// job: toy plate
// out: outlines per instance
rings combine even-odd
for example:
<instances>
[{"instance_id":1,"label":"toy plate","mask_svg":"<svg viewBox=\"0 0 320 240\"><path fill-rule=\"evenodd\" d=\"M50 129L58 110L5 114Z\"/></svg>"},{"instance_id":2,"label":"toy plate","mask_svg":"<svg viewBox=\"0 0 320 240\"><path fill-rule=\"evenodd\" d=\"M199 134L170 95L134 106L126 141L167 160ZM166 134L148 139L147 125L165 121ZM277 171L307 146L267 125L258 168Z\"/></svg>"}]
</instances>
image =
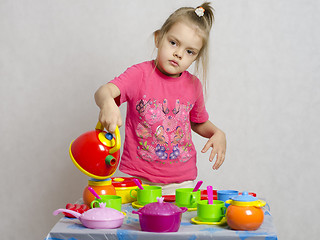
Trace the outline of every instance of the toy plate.
<instances>
[{"instance_id":1,"label":"toy plate","mask_svg":"<svg viewBox=\"0 0 320 240\"><path fill-rule=\"evenodd\" d=\"M136 202L132 202L132 207L138 209L143 207L145 207L137 202L139 201L134 201Z\"/></svg>"},{"instance_id":2,"label":"toy plate","mask_svg":"<svg viewBox=\"0 0 320 240\"><path fill-rule=\"evenodd\" d=\"M220 222L203 222L198 219L198 217L193 217L195 218L191 218L191 222L196 224L209 225L221 225L226 224L226 220L224 216Z\"/></svg>"}]
</instances>

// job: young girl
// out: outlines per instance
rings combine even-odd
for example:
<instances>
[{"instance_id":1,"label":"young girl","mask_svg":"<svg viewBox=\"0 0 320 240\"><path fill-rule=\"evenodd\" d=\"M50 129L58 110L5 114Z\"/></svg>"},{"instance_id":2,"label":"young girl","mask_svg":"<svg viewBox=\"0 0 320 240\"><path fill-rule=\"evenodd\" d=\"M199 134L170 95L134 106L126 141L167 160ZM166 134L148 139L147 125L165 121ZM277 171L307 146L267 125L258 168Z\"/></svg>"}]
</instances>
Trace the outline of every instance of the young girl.
<instances>
[{"instance_id":1,"label":"young girl","mask_svg":"<svg viewBox=\"0 0 320 240\"><path fill-rule=\"evenodd\" d=\"M209 159L211 163L216 155L217 157L212 169L218 169L224 161L226 148L226 135L210 121L205 106L202 86L198 78L186 71L194 61L197 70L200 62L205 75L209 34L214 18L210 3L205 3L196 8L185 7L177 10L171 14L161 28L154 33L155 45L158 50L156 59L138 64L129 68L123 73L108 83L100 87L95 94L95 100L100 109L99 120L108 131L114 133L116 126L122 126L121 114L118 105L127 101L127 113L125 129L125 140L119 170L127 174L140 178L144 184L163 186L163 194L174 194L176 188L185 187L194 187L193 180L197 177L196 156L196 151L191 138L191 130L208 139L201 153L206 153L210 147L212 149ZM117 97L120 102L116 103Z\"/></svg>"}]
</instances>

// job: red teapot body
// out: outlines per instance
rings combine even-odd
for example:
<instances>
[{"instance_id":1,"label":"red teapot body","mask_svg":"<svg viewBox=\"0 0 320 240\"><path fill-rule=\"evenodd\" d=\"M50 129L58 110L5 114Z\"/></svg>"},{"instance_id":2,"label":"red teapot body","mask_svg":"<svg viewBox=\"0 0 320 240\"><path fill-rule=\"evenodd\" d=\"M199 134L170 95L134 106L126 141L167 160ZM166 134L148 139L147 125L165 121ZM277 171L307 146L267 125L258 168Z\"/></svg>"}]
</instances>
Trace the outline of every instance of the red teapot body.
<instances>
[{"instance_id":1,"label":"red teapot body","mask_svg":"<svg viewBox=\"0 0 320 240\"><path fill-rule=\"evenodd\" d=\"M70 144L69 151L70 156L73 162L79 170L88 176L95 179L106 179L113 175L117 168L120 160L120 150L121 142L120 135L118 127L117 127L115 132L115 136L105 131L103 131L103 127L99 121L95 130L87 132L81 135L77 138Z\"/></svg>"}]
</instances>

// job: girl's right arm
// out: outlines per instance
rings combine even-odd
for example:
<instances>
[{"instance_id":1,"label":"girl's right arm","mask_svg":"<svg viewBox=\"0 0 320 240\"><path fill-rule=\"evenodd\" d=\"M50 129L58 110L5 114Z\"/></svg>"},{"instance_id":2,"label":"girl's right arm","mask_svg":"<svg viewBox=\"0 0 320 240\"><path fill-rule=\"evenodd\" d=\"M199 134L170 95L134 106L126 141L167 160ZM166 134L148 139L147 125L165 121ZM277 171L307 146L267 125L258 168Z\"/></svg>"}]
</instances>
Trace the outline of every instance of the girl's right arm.
<instances>
[{"instance_id":1,"label":"girl's right arm","mask_svg":"<svg viewBox=\"0 0 320 240\"><path fill-rule=\"evenodd\" d=\"M100 109L99 118L99 120L108 132L113 133L115 132L115 129L117 125L119 127L122 126L122 121L119 107L117 105L114 99L120 96L120 91L118 87L112 83L108 83L104 85L103 85L96 91L94 96L95 98L96 103Z\"/></svg>"}]
</instances>

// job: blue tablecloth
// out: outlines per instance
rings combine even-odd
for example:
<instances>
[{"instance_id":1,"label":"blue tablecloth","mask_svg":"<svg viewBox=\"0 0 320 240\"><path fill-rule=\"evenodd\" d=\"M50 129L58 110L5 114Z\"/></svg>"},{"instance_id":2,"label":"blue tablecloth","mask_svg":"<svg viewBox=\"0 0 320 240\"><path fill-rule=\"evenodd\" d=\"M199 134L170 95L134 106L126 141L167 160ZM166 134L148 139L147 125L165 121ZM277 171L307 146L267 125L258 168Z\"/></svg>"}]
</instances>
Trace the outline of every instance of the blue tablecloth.
<instances>
[{"instance_id":1,"label":"blue tablecloth","mask_svg":"<svg viewBox=\"0 0 320 240\"><path fill-rule=\"evenodd\" d=\"M52 229L45 239L46 240L100 240L104 239L117 240L117 239L121 240L125 239L132 240L150 240L161 239L165 240L172 239L176 240L183 239L197 240L208 239L222 240L230 239L251 240L255 239L272 240L276 240L277 236L270 211L267 206L264 209L264 222L258 230L254 231L238 231L232 230L226 225L219 226L215 225L199 225L191 222L191 218L196 217L198 211L189 211L182 214L182 220L180 228L178 232L170 233L160 233L144 232L140 230L139 217L137 214L132 214L132 210L135 210L130 203L122 205L122 210L127 213L122 226L116 229L90 229L83 226L78 219L62 217Z\"/></svg>"}]
</instances>

